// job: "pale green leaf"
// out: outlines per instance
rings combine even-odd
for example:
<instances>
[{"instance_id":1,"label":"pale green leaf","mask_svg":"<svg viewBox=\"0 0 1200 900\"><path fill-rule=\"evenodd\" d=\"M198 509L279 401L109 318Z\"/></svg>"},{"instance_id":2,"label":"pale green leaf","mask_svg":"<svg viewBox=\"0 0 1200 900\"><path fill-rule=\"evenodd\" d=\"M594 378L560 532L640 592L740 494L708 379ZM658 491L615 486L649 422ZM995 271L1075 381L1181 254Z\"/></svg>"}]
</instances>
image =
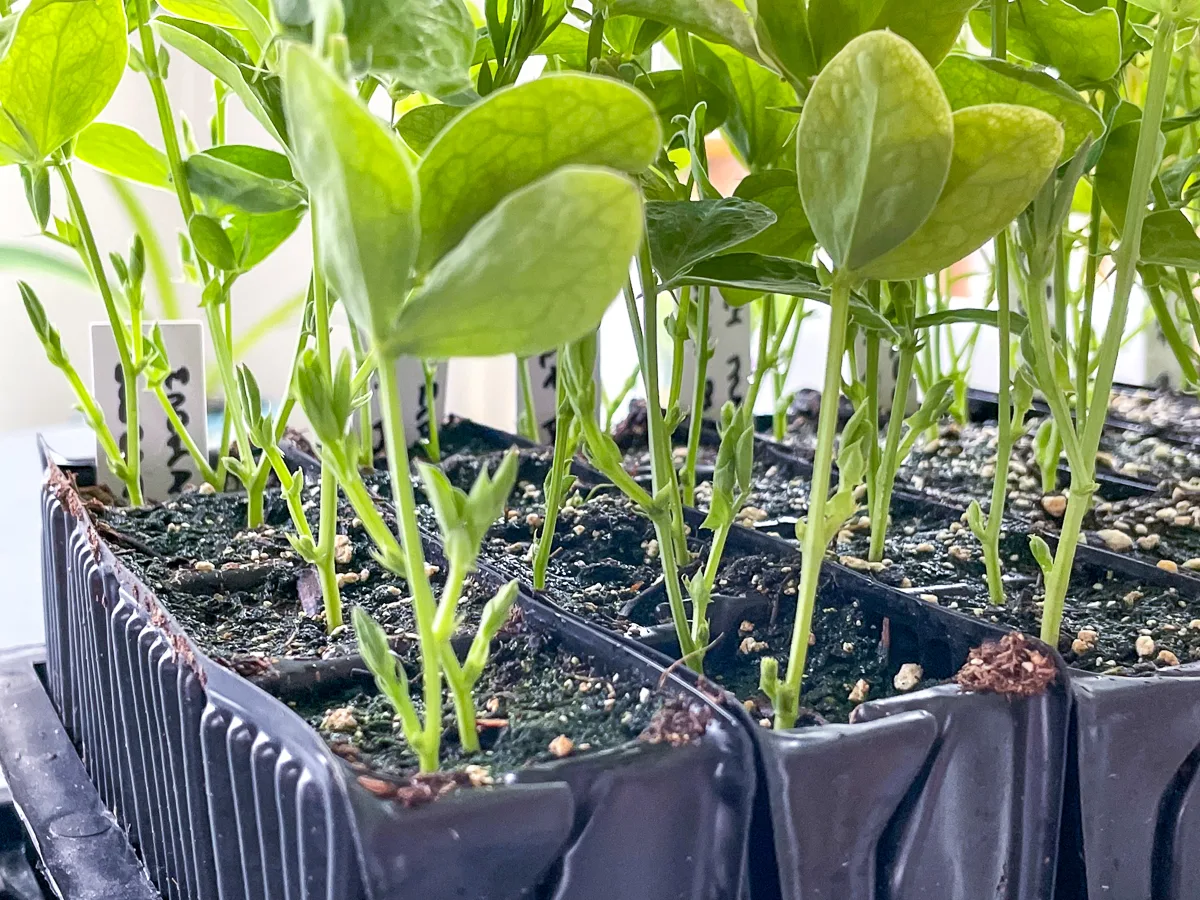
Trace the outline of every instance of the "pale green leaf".
<instances>
[{"instance_id":1,"label":"pale green leaf","mask_svg":"<svg viewBox=\"0 0 1200 900\"><path fill-rule=\"evenodd\" d=\"M601 77L573 73L546 76L525 84L497 91L452 121L437 137L420 164L421 267L425 269L455 245L479 219L509 193L540 178L564 164L598 165L636 174L651 164L660 147L661 132L656 111L644 95L628 85Z\"/></svg>"},{"instance_id":2,"label":"pale green leaf","mask_svg":"<svg viewBox=\"0 0 1200 900\"><path fill-rule=\"evenodd\" d=\"M444 104L430 104L414 108L403 114L397 124L397 130L407 145L417 154L423 154L442 130L455 118L463 112L463 108Z\"/></svg>"},{"instance_id":3,"label":"pale green leaf","mask_svg":"<svg viewBox=\"0 0 1200 900\"><path fill-rule=\"evenodd\" d=\"M698 262L735 247L760 233L775 222L775 214L766 206L737 197L712 200L686 201L651 201L646 204L646 226L652 259L662 284L668 284Z\"/></svg>"},{"instance_id":4,"label":"pale green leaf","mask_svg":"<svg viewBox=\"0 0 1200 900\"><path fill-rule=\"evenodd\" d=\"M1007 47L1013 56L1053 68L1069 83L1079 85L1105 81L1115 75L1121 63L1121 43L1117 11L1107 7L1085 12L1065 0L1012 0L1008 8ZM971 14L970 21L975 35L986 44L990 40L991 26L988 4Z\"/></svg>"},{"instance_id":5,"label":"pale green leaf","mask_svg":"<svg viewBox=\"0 0 1200 900\"><path fill-rule=\"evenodd\" d=\"M900 245L861 270L871 278L896 281L917 279L942 270L973 252L1011 222L1030 203L1051 174L1061 154L1063 132L1061 127L1050 114L1028 107L1001 104L968 107L954 113L954 147L950 172L936 207L919 229Z\"/></svg>"},{"instance_id":6,"label":"pale green leaf","mask_svg":"<svg viewBox=\"0 0 1200 900\"><path fill-rule=\"evenodd\" d=\"M391 337L397 314L409 290L420 234L417 216L418 190L408 153L394 133L381 123L307 47L291 44L283 52L284 101L293 145L293 161L309 193L324 271L354 323L381 344Z\"/></svg>"},{"instance_id":7,"label":"pale green leaf","mask_svg":"<svg viewBox=\"0 0 1200 900\"><path fill-rule=\"evenodd\" d=\"M811 0L808 11L814 56L819 70L856 36L875 30L890 30L912 43L932 65L937 65L953 47L969 12L978 0Z\"/></svg>"},{"instance_id":8,"label":"pale green leaf","mask_svg":"<svg viewBox=\"0 0 1200 900\"><path fill-rule=\"evenodd\" d=\"M95 122L83 130L77 138L74 149L75 157L90 166L115 176L165 190L172 190L169 166L165 153L147 142L138 132L119 124Z\"/></svg>"},{"instance_id":9,"label":"pale green leaf","mask_svg":"<svg viewBox=\"0 0 1200 900\"><path fill-rule=\"evenodd\" d=\"M186 160L185 167L189 186L194 193L248 213L265 214L294 208L304 201L304 193L295 183L287 158L282 153L248 145L222 145L193 155Z\"/></svg>"},{"instance_id":10,"label":"pale green leaf","mask_svg":"<svg viewBox=\"0 0 1200 900\"><path fill-rule=\"evenodd\" d=\"M526 357L576 339L596 328L603 314L626 282L630 262L642 235L642 206L638 189L627 177L604 169L567 166L509 195L474 225L464 239L440 261L401 312L388 352L428 358L514 354Z\"/></svg>"},{"instance_id":11,"label":"pale green leaf","mask_svg":"<svg viewBox=\"0 0 1200 900\"><path fill-rule=\"evenodd\" d=\"M743 178L734 192L734 196L764 204L776 214L776 223L742 245L739 249L768 255L807 259L811 254L815 240L800 198L795 171L783 169L770 169L757 173L752 173Z\"/></svg>"},{"instance_id":12,"label":"pale green leaf","mask_svg":"<svg viewBox=\"0 0 1200 900\"><path fill-rule=\"evenodd\" d=\"M599 4L610 16L630 15L665 23L677 28L682 28L704 40L727 45L753 59L758 59L759 55L752 24L748 15L734 0L600 0Z\"/></svg>"},{"instance_id":13,"label":"pale green leaf","mask_svg":"<svg viewBox=\"0 0 1200 900\"><path fill-rule=\"evenodd\" d=\"M953 125L950 107L931 67L910 42L888 32L872 32L852 40L818 76L804 106L797 138L797 168L801 195L813 232L839 269L858 271L908 239L934 208L948 175L953 147Z\"/></svg>"},{"instance_id":14,"label":"pale green leaf","mask_svg":"<svg viewBox=\"0 0 1200 900\"><path fill-rule=\"evenodd\" d=\"M7 50L0 62L0 165L12 163L38 164L81 131L104 109L115 91L123 73L128 55L127 24L122 0L33 0L21 13Z\"/></svg>"},{"instance_id":15,"label":"pale green leaf","mask_svg":"<svg viewBox=\"0 0 1200 900\"><path fill-rule=\"evenodd\" d=\"M1086 139L1101 136L1104 126L1103 118L1073 88L1045 73L994 59L982 59L953 53L937 68L937 74L953 110L990 103L1007 103L1037 108L1055 117L1064 128L1064 142L1060 163L1072 157Z\"/></svg>"},{"instance_id":16,"label":"pale green leaf","mask_svg":"<svg viewBox=\"0 0 1200 900\"><path fill-rule=\"evenodd\" d=\"M284 130L271 115L260 94L261 88L256 89L250 82L252 77L235 54L240 48L226 35L205 26L178 20L172 22L157 18L152 26L159 38L169 46L182 53L229 87L242 102L248 111L280 145L285 145Z\"/></svg>"}]
</instances>

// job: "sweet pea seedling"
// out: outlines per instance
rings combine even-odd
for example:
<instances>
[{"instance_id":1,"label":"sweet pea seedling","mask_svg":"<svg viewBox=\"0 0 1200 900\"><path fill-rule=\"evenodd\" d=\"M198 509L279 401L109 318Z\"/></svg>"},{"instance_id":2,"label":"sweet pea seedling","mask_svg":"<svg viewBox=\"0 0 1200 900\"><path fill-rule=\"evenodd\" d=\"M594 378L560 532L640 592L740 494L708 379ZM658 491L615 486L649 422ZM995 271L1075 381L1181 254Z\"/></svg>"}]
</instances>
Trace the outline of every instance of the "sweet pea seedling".
<instances>
[{"instance_id":1,"label":"sweet pea seedling","mask_svg":"<svg viewBox=\"0 0 1200 900\"><path fill-rule=\"evenodd\" d=\"M528 355L569 342L592 330L626 277L627 267L641 238L642 203L633 181L605 165L635 170L651 161L660 139L652 107L629 87L592 76L554 76L500 91L451 121L420 160L350 92L326 62L308 48L292 44L282 51L284 101L295 163L314 210L318 269L343 303L377 363L385 442L397 520L396 534L387 527L359 475L351 413L362 398L346 357L332 376L309 353L302 362L296 390L322 444L322 454L376 545L380 563L409 582L419 638L423 696L423 724L390 658L371 650L368 661L395 700L423 772L438 767L443 677L450 690L464 748L477 747L471 690L483 667L488 647L514 601L515 586L508 586L490 602L468 658L460 665L450 644L463 579L473 567L485 529L501 512L515 475L515 456L509 456L493 480L483 474L469 495L451 487L438 470L423 466L421 474L445 543L451 573L440 599L434 599L422 547L393 361L401 353L424 359L510 353ZM478 182L474 168L450 167L451 160L474 149L509 114L523 126L505 134L522 163L496 171L493 180ZM562 140L597 124L579 108L590 104L606 117L585 148ZM626 127L612 127L615 115Z\"/></svg>"},{"instance_id":2,"label":"sweet pea seedling","mask_svg":"<svg viewBox=\"0 0 1200 900\"><path fill-rule=\"evenodd\" d=\"M797 138L797 168L801 198L814 234L833 261L830 335L807 522L825 522L843 357L852 290L865 279L898 280L922 277L965 255L990 238L1027 204L1059 157L1062 128L1046 114L1027 108L989 107L955 116L929 64L912 44L889 32L872 32L851 40L818 76L804 106ZM796 718L818 580L830 528L804 529L802 570L796 621L786 677L764 670L763 687L776 708L776 728L792 727ZM1026 176L1015 180L1002 154L989 152L986 141L1006 127L1014 129L1022 147L1031 147ZM964 217L962 203L977 201L976 190L996 203L996 215Z\"/></svg>"}]
</instances>

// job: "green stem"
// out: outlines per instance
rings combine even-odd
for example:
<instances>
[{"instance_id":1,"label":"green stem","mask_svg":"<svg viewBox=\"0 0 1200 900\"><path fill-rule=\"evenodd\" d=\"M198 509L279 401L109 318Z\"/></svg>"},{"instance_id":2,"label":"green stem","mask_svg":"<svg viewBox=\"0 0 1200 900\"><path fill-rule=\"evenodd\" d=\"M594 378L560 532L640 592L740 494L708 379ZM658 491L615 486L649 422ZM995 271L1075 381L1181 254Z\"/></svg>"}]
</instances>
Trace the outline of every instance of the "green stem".
<instances>
[{"instance_id":1,"label":"green stem","mask_svg":"<svg viewBox=\"0 0 1200 900\"><path fill-rule=\"evenodd\" d=\"M1057 646L1064 603L1080 529L1096 488L1094 480L1095 457L1106 418L1115 368L1127 316L1130 297L1136 276L1147 198L1159 163L1158 138L1160 132L1176 27L1175 19L1161 15L1156 28L1141 128L1131 178L1126 220L1121 240L1114 257L1117 275L1110 316L1100 348L1094 389L1082 440L1082 465L1077 469L1073 464L1067 508L1051 573L1047 579L1041 638L1052 646Z\"/></svg>"},{"instance_id":2,"label":"green stem","mask_svg":"<svg viewBox=\"0 0 1200 900\"><path fill-rule=\"evenodd\" d=\"M554 448L549 481L545 494L544 519L540 535L537 541L532 564L534 589L545 590L548 564L553 545L557 522L562 501L563 488L573 452L573 417L565 396L565 379L560 377L556 383L557 417L554 439ZM559 357L563 359L565 348L559 348Z\"/></svg>"},{"instance_id":3,"label":"green stem","mask_svg":"<svg viewBox=\"0 0 1200 900\"><path fill-rule=\"evenodd\" d=\"M1192 332L1194 338L1200 341L1200 305L1195 296L1188 273L1180 267L1176 267L1174 271L1179 290L1187 310Z\"/></svg>"},{"instance_id":4,"label":"green stem","mask_svg":"<svg viewBox=\"0 0 1200 900\"><path fill-rule=\"evenodd\" d=\"M102 411L72 364L68 360L60 370L64 373L77 398L86 421L90 423L107 457L114 464L122 461L123 457L116 439L106 421Z\"/></svg>"},{"instance_id":5,"label":"green stem","mask_svg":"<svg viewBox=\"0 0 1200 900\"><path fill-rule=\"evenodd\" d=\"M126 414L126 445L124 455L126 477L124 481L131 505L140 507L144 503L141 482L140 430L139 417L140 399L139 380L134 359L126 340L126 336L95 240L94 235L75 184L69 163L64 162L57 167L67 193L75 223L82 237L86 254L105 307L106 314L121 365Z\"/></svg>"},{"instance_id":6,"label":"green stem","mask_svg":"<svg viewBox=\"0 0 1200 900\"><path fill-rule=\"evenodd\" d=\"M682 504L671 459L670 436L667 432L660 405L657 334L657 287L650 261L648 244L643 242L638 261L643 291L643 376L646 389L647 423L653 486L650 517L654 525L663 569L664 583L682 653L694 667L699 667L702 661L690 659L695 650L691 640L691 631L684 605L678 565L679 556L687 553L686 537L683 531ZM638 324L635 307L631 327L636 328Z\"/></svg>"},{"instance_id":7,"label":"green stem","mask_svg":"<svg viewBox=\"0 0 1200 900\"><path fill-rule=\"evenodd\" d=\"M672 436L667 430L660 404L658 360L658 327L657 300L658 288L651 262L648 242L643 241L639 253L638 264L643 290L644 317L643 332L648 433L652 473L653 492L656 500L660 500L665 494L668 506L675 549L679 555L687 554L686 537L683 530L682 502L672 459Z\"/></svg>"},{"instance_id":8,"label":"green stem","mask_svg":"<svg viewBox=\"0 0 1200 900\"><path fill-rule=\"evenodd\" d=\"M441 461L439 425L437 411L436 363L426 360L422 360L422 365L424 378L426 403L428 412L428 435L425 442L426 453L432 462L437 463Z\"/></svg>"},{"instance_id":9,"label":"green stem","mask_svg":"<svg viewBox=\"0 0 1200 900\"><path fill-rule=\"evenodd\" d=\"M773 338L774 321L773 304L765 299L760 324L756 360L745 403L752 417L762 383L767 374L772 371L774 364L772 349L775 345Z\"/></svg>"},{"instance_id":10,"label":"green stem","mask_svg":"<svg viewBox=\"0 0 1200 900\"><path fill-rule=\"evenodd\" d=\"M196 444L188 430L181 420L164 387L160 384L154 387L154 392L169 422L190 456L204 480L219 491L221 486L218 480L216 471L211 467L207 459Z\"/></svg>"},{"instance_id":11,"label":"green stem","mask_svg":"<svg viewBox=\"0 0 1200 900\"><path fill-rule=\"evenodd\" d=\"M1068 296L1066 269L1066 251L1063 230L1061 229L1056 233L1053 264L1053 285L1052 289L1055 306L1055 328L1060 340L1065 344L1068 335L1067 330L1067 314Z\"/></svg>"},{"instance_id":12,"label":"green stem","mask_svg":"<svg viewBox=\"0 0 1200 900\"><path fill-rule=\"evenodd\" d=\"M773 435L776 441L781 441L785 438L787 421L783 395L794 357L795 350L804 316L801 306L801 299L793 297L786 315L784 332L790 330L786 352L782 358L786 362L781 366L777 366L775 374L774 396L776 407L773 416Z\"/></svg>"},{"instance_id":13,"label":"green stem","mask_svg":"<svg viewBox=\"0 0 1200 900\"><path fill-rule=\"evenodd\" d=\"M540 431L534 406L534 398L527 357L517 357L517 371L519 386L522 402L522 409L519 418L519 433L524 437L536 443L540 442Z\"/></svg>"},{"instance_id":14,"label":"green stem","mask_svg":"<svg viewBox=\"0 0 1200 900\"><path fill-rule=\"evenodd\" d=\"M1092 332L1092 321L1100 252L1100 237L1102 208L1098 191L1093 188L1089 218L1088 257L1086 262L1082 312L1076 350L1076 367L1077 419L1081 426L1086 424Z\"/></svg>"},{"instance_id":15,"label":"green stem","mask_svg":"<svg viewBox=\"0 0 1200 900\"><path fill-rule=\"evenodd\" d=\"M668 398L667 409L675 410L681 398L686 341L688 334L687 324L691 307L691 286L684 286L680 291L680 297L676 317L676 322L673 335L673 346L671 376Z\"/></svg>"},{"instance_id":16,"label":"green stem","mask_svg":"<svg viewBox=\"0 0 1200 900\"><path fill-rule=\"evenodd\" d=\"M326 617L326 626L330 631L341 626L344 620L341 599L336 579L336 563L337 501L338 485L334 469L323 461L320 476L320 503L317 551L317 566L321 581ZM330 301L321 263L316 226L312 230L313 252L313 269L314 327L319 361L327 377L332 377L332 354L330 342Z\"/></svg>"},{"instance_id":17,"label":"green stem","mask_svg":"<svg viewBox=\"0 0 1200 900\"><path fill-rule=\"evenodd\" d=\"M884 451L879 466L871 517L871 529L869 561L877 562L882 560L890 510L890 503L896 475L900 464L898 453L903 428L904 410L907 406L916 350L902 347L899 352L899 364Z\"/></svg>"},{"instance_id":18,"label":"green stem","mask_svg":"<svg viewBox=\"0 0 1200 900\"><path fill-rule=\"evenodd\" d=\"M589 27L587 49L587 72L595 71L595 66L603 52L603 36L605 24L605 13L601 10L594 7L592 18Z\"/></svg>"},{"instance_id":19,"label":"green stem","mask_svg":"<svg viewBox=\"0 0 1200 900\"><path fill-rule=\"evenodd\" d=\"M1011 310L1008 262L1008 235L1005 229L995 238L996 269L996 293L998 316L998 352L999 382L997 424L998 434L996 463L984 543L985 566L991 602L1002 605L1005 600L999 551L999 541L1006 503L1007 480L1016 424L1013 420L1011 397Z\"/></svg>"},{"instance_id":20,"label":"green stem","mask_svg":"<svg viewBox=\"0 0 1200 900\"><path fill-rule=\"evenodd\" d=\"M828 497L841 391L841 371L847 336L850 289L848 278L836 272L832 287L830 329L808 512L802 551L801 581L797 598L798 605L785 680L780 686L774 725L777 730L791 728L796 722L820 573L825 553L825 509Z\"/></svg>"},{"instance_id":21,"label":"green stem","mask_svg":"<svg viewBox=\"0 0 1200 900\"><path fill-rule=\"evenodd\" d=\"M358 430L358 463L361 467L371 469L374 463L374 438L372 420L371 404L367 403L356 414L356 418ZM351 345L356 372L361 371L366 360L367 354L361 334L357 328L351 326L350 331Z\"/></svg>"},{"instance_id":22,"label":"green stem","mask_svg":"<svg viewBox=\"0 0 1200 900\"><path fill-rule=\"evenodd\" d=\"M711 289L706 286L701 288L697 301L697 335L705 336L702 342L696 344L696 363L685 462L682 474L682 502L689 506L694 506L697 464L704 413L704 405L706 397L707 371L711 353L707 338L709 327L711 304Z\"/></svg>"},{"instance_id":23,"label":"green stem","mask_svg":"<svg viewBox=\"0 0 1200 900\"><path fill-rule=\"evenodd\" d=\"M409 458L402 425L402 400L398 387L393 359L382 360L378 372L384 433L393 497L397 512L397 524L407 572L403 574L409 582L421 651L425 705L425 732L419 754L420 769L424 772L435 771L438 765L440 744L442 697L439 655L433 632L433 620L436 612L432 590L425 568L425 559L416 514L416 501L409 476Z\"/></svg>"}]
</instances>

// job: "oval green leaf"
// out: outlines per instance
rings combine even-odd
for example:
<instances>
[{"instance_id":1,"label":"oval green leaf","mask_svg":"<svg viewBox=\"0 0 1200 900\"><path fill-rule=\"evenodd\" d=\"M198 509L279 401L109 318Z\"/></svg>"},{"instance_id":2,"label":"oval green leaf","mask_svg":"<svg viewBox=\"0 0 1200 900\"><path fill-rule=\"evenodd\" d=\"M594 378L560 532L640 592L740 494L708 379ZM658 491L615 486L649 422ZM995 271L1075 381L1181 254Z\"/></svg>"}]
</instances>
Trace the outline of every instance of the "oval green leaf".
<instances>
[{"instance_id":1,"label":"oval green leaf","mask_svg":"<svg viewBox=\"0 0 1200 900\"><path fill-rule=\"evenodd\" d=\"M91 123L109 102L122 76L128 56L127 24L122 0L33 0L21 13L0 64L0 165L15 163L38 164Z\"/></svg>"},{"instance_id":2,"label":"oval green leaf","mask_svg":"<svg viewBox=\"0 0 1200 900\"><path fill-rule=\"evenodd\" d=\"M632 87L608 78L573 73L547 76L522 85L498 91L454 120L435 140L420 165L421 268L427 268L462 239L471 227L506 195L564 165L600 165L636 175L654 160L660 146L661 132L656 111L646 97Z\"/></svg>"},{"instance_id":3,"label":"oval green leaf","mask_svg":"<svg viewBox=\"0 0 1200 900\"><path fill-rule=\"evenodd\" d=\"M194 193L251 214L267 214L294 208L304 202L304 193L294 181L290 165L284 154L248 145L223 145L195 154L186 160L185 167L189 186Z\"/></svg>"},{"instance_id":4,"label":"oval green leaf","mask_svg":"<svg viewBox=\"0 0 1200 900\"><path fill-rule=\"evenodd\" d=\"M950 107L932 69L911 43L889 32L872 32L850 41L818 76L804 106L797 137L797 169L803 205L814 232L838 268L855 272L899 245L922 225L936 204L948 175L953 147L953 122Z\"/></svg>"},{"instance_id":5,"label":"oval green leaf","mask_svg":"<svg viewBox=\"0 0 1200 900\"><path fill-rule=\"evenodd\" d=\"M1005 103L1033 107L1054 116L1064 128L1064 142L1060 163L1070 159L1087 138L1101 135L1104 128L1103 118L1073 88L1044 72L1036 71L995 59L984 59L952 53L937 69L937 74L953 110L991 103Z\"/></svg>"},{"instance_id":6,"label":"oval green leaf","mask_svg":"<svg viewBox=\"0 0 1200 900\"><path fill-rule=\"evenodd\" d=\"M941 270L968 255L1010 223L1033 199L1055 167L1061 153L1063 134L1061 126L1048 114L1029 107L993 104L962 109L954 113L954 151L949 176L935 209L918 230L903 243L861 270L870 278L898 281L916 279Z\"/></svg>"},{"instance_id":7,"label":"oval green leaf","mask_svg":"<svg viewBox=\"0 0 1200 900\"><path fill-rule=\"evenodd\" d=\"M293 160L310 197L322 263L329 282L343 302L352 321L380 344L391 337L396 315L409 290L420 235L417 210L419 193L408 153L394 133L381 123L307 47L290 43L283 53L284 102L293 145Z\"/></svg>"},{"instance_id":8,"label":"oval green leaf","mask_svg":"<svg viewBox=\"0 0 1200 900\"><path fill-rule=\"evenodd\" d=\"M653 263L662 284L669 284L695 264L739 245L762 232L776 221L775 215L767 206L737 197L712 200L686 201L651 201L646 204L646 227Z\"/></svg>"},{"instance_id":9,"label":"oval green leaf","mask_svg":"<svg viewBox=\"0 0 1200 900\"><path fill-rule=\"evenodd\" d=\"M232 243L218 221L208 216L197 214L191 217L188 222L188 233L198 254L212 265L224 271L232 271L238 266Z\"/></svg>"},{"instance_id":10,"label":"oval green leaf","mask_svg":"<svg viewBox=\"0 0 1200 900\"><path fill-rule=\"evenodd\" d=\"M642 206L639 190L626 176L603 169L567 166L515 192L479 220L463 240L441 260L401 312L388 352L427 358L508 354L529 356L577 339L597 327L602 315L626 282L630 262L642 235Z\"/></svg>"},{"instance_id":11,"label":"oval green leaf","mask_svg":"<svg viewBox=\"0 0 1200 900\"><path fill-rule=\"evenodd\" d=\"M76 141L74 149L76 158L90 166L118 177L165 190L172 190L169 165L165 153L147 142L138 132L124 126L111 123L94 122L82 131Z\"/></svg>"}]
</instances>

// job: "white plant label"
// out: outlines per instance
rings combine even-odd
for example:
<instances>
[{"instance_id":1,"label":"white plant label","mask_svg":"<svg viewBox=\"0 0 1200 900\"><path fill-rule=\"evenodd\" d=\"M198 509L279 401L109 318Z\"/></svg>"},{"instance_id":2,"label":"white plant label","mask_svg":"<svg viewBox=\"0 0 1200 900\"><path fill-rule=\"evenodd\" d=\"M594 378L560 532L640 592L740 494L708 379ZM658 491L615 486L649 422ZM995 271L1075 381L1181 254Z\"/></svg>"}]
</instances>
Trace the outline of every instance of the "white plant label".
<instances>
[{"instance_id":1,"label":"white plant label","mask_svg":"<svg viewBox=\"0 0 1200 900\"><path fill-rule=\"evenodd\" d=\"M419 439L429 438L431 418L440 423L444 418L447 363L443 362L435 364L431 398L427 388L423 363L420 359L412 357L400 357L395 364L396 378L403 411L403 425L406 442L411 445ZM371 400L373 453L377 457L384 452L385 444L377 377L371 378L372 396Z\"/></svg>"},{"instance_id":2,"label":"white plant label","mask_svg":"<svg viewBox=\"0 0 1200 900\"><path fill-rule=\"evenodd\" d=\"M1169 386L1178 387L1183 383L1182 370L1156 318L1143 332L1139 339L1144 349L1144 369L1140 380L1142 384L1155 385L1164 379Z\"/></svg>"},{"instance_id":3,"label":"white plant label","mask_svg":"<svg viewBox=\"0 0 1200 900\"><path fill-rule=\"evenodd\" d=\"M711 292L709 320L710 342L714 350L707 364L702 415L704 419L717 420L723 404L729 400L739 405L748 394L750 377L752 370L750 309L746 306L737 307L728 305L714 288ZM697 368L695 343L688 342L684 357L684 367L681 385L680 409L690 411ZM665 342L668 353L671 341ZM671 372L668 365L663 371Z\"/></svg>"},{"instance_id":4,"label":"white plant label","mask_svg":"<svg viewBox=\"0 0 1200 900\"><path fill-rule=\"evenodd\" d=\"M139 419L141 474L144 497L148 501L164 501L181 493L188 483L200 481L196 466L153 391L142 389L138 408ZM201 452L208 451L204 340L203 324L198 321L161 322L161 329L171 368L164 389L179 419ZM120 360L110 326L106 323L91 323L92 391L122 451L127 445L127 407ZM96 444L97 479L117 496L126 496L125 485L109 470L103 448Z\"/></svg>"}]
</instances>

